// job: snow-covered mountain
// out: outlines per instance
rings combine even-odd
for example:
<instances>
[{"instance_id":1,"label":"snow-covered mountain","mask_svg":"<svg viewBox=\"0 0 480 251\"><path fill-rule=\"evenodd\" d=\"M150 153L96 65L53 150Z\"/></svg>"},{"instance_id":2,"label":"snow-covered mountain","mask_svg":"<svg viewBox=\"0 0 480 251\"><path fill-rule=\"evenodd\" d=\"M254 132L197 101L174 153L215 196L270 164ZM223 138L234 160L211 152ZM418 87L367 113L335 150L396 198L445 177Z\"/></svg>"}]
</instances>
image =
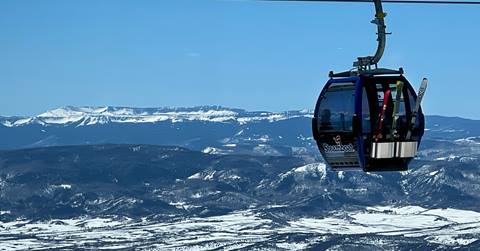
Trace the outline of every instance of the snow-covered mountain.
<instances>
[{"instance_id":1,"label":"snow-covered mountain","mask_svg":"<svg viewBox=\"0 0 480 251\"><path fill-rule=\"evenodd\" d=\"M288 156L318 156L318 150L311 135L311 124L312 110L276 112L258 111L254 112L217 106L204 106L188 108L144 108L108 107L67 107L51 110L33 117L0 117L0 149L15 149L50 146L99 144L111 143L116 144L136 144L173 145L214 154L242 154ZM436 116L426 116L427 128L422 148L424 151L422 156L429 158L448 158L456 155L455 148L464 148L472 145L480 134L480 121ZM436 147L451 150L448 156L435 151ZM448 144L454 148L447 148Z\"/></svg>"},{"instance_id":2,"label":"snow-covered mountain","mask_svg":"<svg viewBox=\"0 0 480 251\"><path fill-rule=\"evenodd\" d=\"M88 126L100 124L115 123L154 123L158 122L169 121L173 123L187 121L226 122L236 122L240 124L244 124L256 121L267 121L271 122L298 117L311 117L311 111L307 110L283 112L250 112L239 109L233 109L216 106L202 106L190 108L140 108L118 107L104 106L106 107L76 107L69 106L48 111L33 117L4 117L0 119L0 124L7 127L16 127L37 124L45 126L50 126L59 125L66 126L70 125L79 126Z\"/></svg>"},{"instance_id":3,"label":"snow-covered mountain","mask_svg":"<svg viewBox=\"0 0 480 251\"><path fill-rule=\"evenodd\" d=\"M233 109L216 106L203 106L190 108L137 108L115 107L67 107L52 110L33 117L24 118L16 117L6 117L0 118L0 149L13 149L52 146L69 145L102 144L108 143L119 144L138 144L173 145L213 153L238 153L262 155L289 155L315 152L310 130L312 112L307 110L279 112L251 112L239 109Z\"/></svg>"}]
</instances>

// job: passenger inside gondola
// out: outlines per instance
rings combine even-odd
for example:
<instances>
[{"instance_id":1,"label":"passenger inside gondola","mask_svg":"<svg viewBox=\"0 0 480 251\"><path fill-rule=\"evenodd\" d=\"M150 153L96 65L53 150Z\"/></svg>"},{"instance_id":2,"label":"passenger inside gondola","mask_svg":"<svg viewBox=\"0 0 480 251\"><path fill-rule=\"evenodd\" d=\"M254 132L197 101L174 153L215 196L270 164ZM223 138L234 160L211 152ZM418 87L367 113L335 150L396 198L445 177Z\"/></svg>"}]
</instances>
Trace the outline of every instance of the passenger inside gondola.
<instances>
[{"instance_id":1,"label":"passenger inside gondola","mask_svg":"<svg viewBox=\"0 0 480 251\"><path fill-rule=\"evenodd\" d=\"M333 128L332 124L331 123L331 111L328 109L324 109L323 111L322 109L321 117L320 130L323 131L328 130L332 130Z\"/></svg>"}]
</instances>

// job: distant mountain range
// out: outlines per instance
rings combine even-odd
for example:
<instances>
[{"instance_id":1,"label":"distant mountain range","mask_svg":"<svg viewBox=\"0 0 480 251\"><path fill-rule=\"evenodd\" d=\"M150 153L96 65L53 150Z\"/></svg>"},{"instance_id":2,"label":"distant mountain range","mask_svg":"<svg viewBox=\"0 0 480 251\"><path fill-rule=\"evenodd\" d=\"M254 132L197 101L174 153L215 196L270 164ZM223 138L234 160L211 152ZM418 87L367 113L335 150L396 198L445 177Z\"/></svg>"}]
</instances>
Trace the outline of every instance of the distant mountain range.
<instances>
[{"instance_id":1,"label":"distant mountain range","mask_svg":"<svg viewBox=\"0 0 480 251\"><path fill-rule=\"evenodd\" d=\"M0 149L13 149L65 145L104 144L104 143L133 144L174 145L190 148L194 150L218 152L241 152L251 154L262 154L283 155L298 152L313 151L310 133L310 111L294 111L274 113L268 112L249 112L238 109L231 109L215 106L206 106L190 108L160 108L142 109L119 107L67 107L46 112L34 117L0 117Z\"/></svg>"},{"instance_id":2,"label":"distant mountain range","mask_svg":"<svg viewBox=\"0 0 480 251\"><path fill-rule=\"evenodd\" d=\"M250 112L240 109L235 109L218 106L203 106L188 108L145 108L113 107L109 106L103 107L76 107L69 106L52 110L33 117L3 117L0 123L7 127L16 127L34 124L47 126L60 125L67 125L84 126L113 123L153 123L169 121L173 123L187 121L224 122L234 122L242 124L257 121L267 121L272 122L299 117L311 117L311 111L307 110L279 112L275 113L271 112Z\"/></svg>"},{"instance_id":3,"label":"distant mountain range","mask_svg":"<svg viewBox=\"0 0 480 251\"><path fill-rule=\"evenodd\" d=\"M52 110L33 117L0 117L0 149L15 149L50 146L69 145L103 144L107 143L122 144L174 145L212 153L232 153L285 156L300 155L318 156L318 151L311 135L311 123L312 111L308 110L277 112L267 112L263 111L253 112L216 106L205 106L189 108L144 108L110 107L66 107ZM436 116L427 116L426 141L438 139L459 140L480 136L480 121Z\"/></svg>"}]
</instances>

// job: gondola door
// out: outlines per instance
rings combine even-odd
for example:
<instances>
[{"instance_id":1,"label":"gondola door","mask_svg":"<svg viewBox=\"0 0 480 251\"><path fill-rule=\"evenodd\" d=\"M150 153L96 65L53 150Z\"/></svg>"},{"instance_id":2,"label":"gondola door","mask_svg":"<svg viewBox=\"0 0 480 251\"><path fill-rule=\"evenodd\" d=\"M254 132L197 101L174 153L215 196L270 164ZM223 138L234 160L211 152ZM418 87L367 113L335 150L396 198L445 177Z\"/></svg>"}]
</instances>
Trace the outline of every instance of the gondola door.
<instances>
[{"instance_id":1,"label":"gondola door","mask_svg":"<svg viewBox=\"0 0 480 251\"><path fill-rule=\"evenodd\" d=\"M334 169L338 170L349 169L362 169L359 157L359 152L362 148L359 143L357 135L360 125L358 121L358 114L356 114L355 105L361 101L361 95L356 94L361 92L360 78L355 77L353 78L331 79L326 85L322 91L317 102L312 126L313 126L314 137L321 153L326 162Z\"/></svg>"}]
</instances>

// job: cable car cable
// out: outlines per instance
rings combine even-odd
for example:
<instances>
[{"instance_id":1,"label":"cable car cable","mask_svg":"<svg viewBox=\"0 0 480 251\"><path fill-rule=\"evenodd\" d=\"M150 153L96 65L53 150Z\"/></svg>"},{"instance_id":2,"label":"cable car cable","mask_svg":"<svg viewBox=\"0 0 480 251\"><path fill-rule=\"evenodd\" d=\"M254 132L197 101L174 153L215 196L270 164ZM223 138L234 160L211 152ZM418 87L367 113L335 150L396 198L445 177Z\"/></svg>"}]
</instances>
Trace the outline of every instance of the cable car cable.
<instances>
[{"instance_id":1,"label":"cable car cable","mask_svg":"<svg viewBox=\"0 0 480 251\"><path fill-rule=\"evenodd\" d=\"M383 0L382 3L406 4L446 4L451 5L449 4L456 5L454 4L463 5L480 5L480 1L445 1L425 0ZM264 1L287 2L333 2L354 3L370 3L375 2L372 0L256 0L259 1Z\"/></svg>"}]
</instances>

